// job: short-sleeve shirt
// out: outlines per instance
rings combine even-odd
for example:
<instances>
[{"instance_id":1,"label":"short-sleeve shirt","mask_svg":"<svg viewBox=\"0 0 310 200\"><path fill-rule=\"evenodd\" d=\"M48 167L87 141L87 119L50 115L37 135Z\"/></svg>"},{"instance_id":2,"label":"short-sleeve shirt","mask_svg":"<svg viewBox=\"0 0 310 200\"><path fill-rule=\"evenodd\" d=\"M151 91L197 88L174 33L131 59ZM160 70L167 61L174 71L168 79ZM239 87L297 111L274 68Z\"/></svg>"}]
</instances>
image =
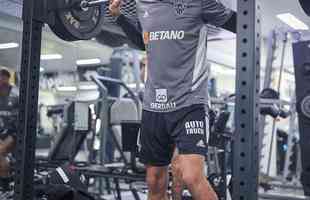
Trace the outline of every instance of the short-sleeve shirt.
<instances>
[{"instance_id":1,"label":"short-sleeve shirt","mask_svg":"<svg viewBox=\"0 0 310 200\"><path fill-rule=\"evenodd\" d=\"M145 90L143 108L146 110L156 112L170 112L195 104L207 104L208 100L207 81L208 83L209 68L207 62L207 28L206 24L211 24L217 26L224 24L232 15L232 11L226 8L216 0L137 0L137 10L139 21L142 27L144 42L146 46L148 65L148 76Z\"/></svg>"}]
</instances>

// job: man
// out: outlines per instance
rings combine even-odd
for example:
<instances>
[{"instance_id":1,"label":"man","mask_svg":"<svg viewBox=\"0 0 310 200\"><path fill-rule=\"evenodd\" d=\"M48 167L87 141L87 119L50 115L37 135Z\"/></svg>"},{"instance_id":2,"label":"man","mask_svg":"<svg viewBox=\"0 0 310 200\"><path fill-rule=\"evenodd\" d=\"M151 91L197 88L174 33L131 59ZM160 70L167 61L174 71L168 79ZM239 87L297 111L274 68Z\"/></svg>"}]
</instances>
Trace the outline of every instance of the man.
<instances>
[{"instance_id":1,"label":"man","mask_svg":"<svg viewBox=\"0 0 310 200\"><path fill-rule=\"evenodd\" d=\"M207 30L206 23L224 27L235 32L236 14L229 10L215 0L137 0L137 12L140 23L135 24L119 13L120 0L112 0L109 7L112 15L118 16L117 22L123 27L124 31L136 46L144 50L144 44L147 52L148 66L148 72L144 98L142 119L140 156L140 160L146 165L147 173L147 182L149 190L148 200L164 200L168 199L166 192L168 181L168 167L170 163L175 145L179 154L176 159L175 169L181 182L185 184L195 200L217 200L216 195L205 177L204 169L207 144L208 127L207 108L208 97L207 90L207 80L209 72L206 63L206 52ZM140 39L143 33L143 40Z\"/></svg>"},{"instance_id":2,"label":"man","mask_svg":"<svg viewBox=\"0 0 310 200\"><path fill-rule=\"evenodd\" d=\"M9 81L11 76L8 70L4 69L0 69L0 176L2 185L4 181L9 175L10 169L9 162L7 158L8 154L12 152L15 146L15 139L14 135L16 134L16 130L17 114L18 94L16 88L10 85Z\"/></svg>"}]
</instances>

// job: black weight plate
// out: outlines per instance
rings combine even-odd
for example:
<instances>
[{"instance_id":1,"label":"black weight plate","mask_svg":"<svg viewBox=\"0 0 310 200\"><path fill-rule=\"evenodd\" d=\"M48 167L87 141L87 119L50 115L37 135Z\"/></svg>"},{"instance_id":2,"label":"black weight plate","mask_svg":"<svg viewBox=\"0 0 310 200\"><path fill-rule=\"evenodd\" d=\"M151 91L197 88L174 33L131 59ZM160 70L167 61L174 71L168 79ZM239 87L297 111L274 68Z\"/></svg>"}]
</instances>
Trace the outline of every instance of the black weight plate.
<instances>
[{"instance_id":1,"label":"black weight plate","mask_svg":"<svg viewBox=\"0 0 310 200\"><path fill-rule=\"evenodd\" d=\"M67 8L66 3L72 3L67 0L58 0L57 4L61 7L66 7L62 9L58 9L55 13L55 25L51 27L58 37L62 38L62 39L67 41L84 40L88 40L94 37L100 33L104 21L105 7L105 3L99 5L94 7L91 7L85 10L83 10L78 6Z\"/></svg>"},{"instance_id":2,"label":"black weight plate","mask_svg":"<svg viewBox=\"0 0 310 200\"><path fill-rule=\"evenodd\" d=\"M299 0L300 3L302 8L303 8L304 12L309 16L310 16L310 1L308 0Z\"/></svg>"},{"instance_id":3,"label":"black weight plate","mask_svg":"<svg viewBox=\"0 0 310 200\"><path fill-rule=\"evenodd\" d=\"M303 115L310 119L310 96L306 96L302 101L300 107L301 105L301 111Z\"/></svg>"},{"instance_id":4,"label":"black weight plate","mask_svg":"<svg viewBox=\"0 0 310 200\"><path fill-rule=\"evenodd\" d=\"M51 30L60 38L66 41L75 41L80 39L74 37L73 35L66 31L65 26L63 25L58 17L56 17L55 20L55 24L52 26L50 25Z\"/></svg>"}]
</instances>

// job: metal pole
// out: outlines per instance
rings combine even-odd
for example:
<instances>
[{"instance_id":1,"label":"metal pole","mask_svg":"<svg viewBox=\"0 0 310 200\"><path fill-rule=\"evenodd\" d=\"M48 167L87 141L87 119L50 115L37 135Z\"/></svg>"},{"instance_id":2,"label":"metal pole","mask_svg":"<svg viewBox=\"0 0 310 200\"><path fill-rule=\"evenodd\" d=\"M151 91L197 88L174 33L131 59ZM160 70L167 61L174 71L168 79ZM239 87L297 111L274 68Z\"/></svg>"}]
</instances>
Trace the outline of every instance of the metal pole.
<instances>
[{"instance_id":1,"label":"metal pole","mask_svg":"<svg viewBox=\"0 0 310 200\"><path fill-rule=\"evenodd\" d=\"M19 115L16 151L15 177L14 200L34 200L34 186L33 181L35 162L35 149L37 125L38 92L39 86L40 62L42 28L43 24L42 21L37 19L39 14L36 12L41 12L43 9L39 9L41 5L33 0L28 0L23 2L23 32L22 49L21 72L19 108Z\"/></svg>"},{"instance_id":2,"label":"metal pole","mask_svg":"<svg viewBox=\"0 0 310 200\"><path fill-rule=\"evenodd\" d=\"M258 0L238 0L237 38L237 64L236 91L235 124L235 137L233 149L233 196L232 198L236 200L258 200L258 171L259 155L258 151L259 141L259 100L258 96L260 85L260 45L261 41L260 26L260 7L258 4Z\"/></svg>"},{"instance_id":3,"label":"metal pole","mask_svg":"<svg viewBox=\"0 0 310 200\"><path fill-rule=\"evenodd\" d=\"M83 0L80 5L82 9L88 9L90 7L94 7L100 5L104 3L108 3L110 1L108 0L92 0L94 1Z\"/></svg>"},{"instance_id":4,"label":"metal pole","mask_svg":"<svg viewBox=\"0 0 310 200\"><path fill-rule=\"evenodd\" d=\"M273 71L274 71L273 66L273 64L275 56L275 52L277 43L276 38L276 34L275 30L272 30L269 35L267 41L268 50L267 51L267 59L265 69L265 73L263 86L264 90L265 88L269 88L271 87ZM259 160L261 161L263 157L263 142L266 135L265 132L266 120L266 116L261 115L260 118L260 137L259 142L260 156ZM264 167L260 166L260 169Z\"/></svg>"},{"instance_id":5,"label":"metal pole","mask_svg":"<svg viewBox=\"0 0 310 200\"><path fill-rule=\"evenodd\" d=\"M276 119L273 119L271 140L269 149L270 149L269 151L267 167L267 175L270 175L271 164L272 158L273 148L275 137L274 139L277 130L276 127ZM282 79L283 70L284 66L285 54L287 43L287 35L285 32L285 37L283 41L283 45L281 57L280 73L279 76L277 88L277 93L278 91L280 95L280 91ZM281 107L281 104L278 106Z\"/></svg>"},{"instance_id":6,"label":"metal pole","mask_svg":"<svg viewBox=\"0 0 310 200\"><path fill-rule=\"evenodd\" d=\"M285 182L290 174L291 170L289 168L291 164L290 157L292 156L293 152L293 147L296 129L296 117L297 117L295 101L296 101L295 95L293 95L291 99L290 111L291 115L290 116L289 127L287 143L288 148L287 149L285 157L284 169L283 176L283 181Z\"/></svg>"},{"instance_id":7,"label":"metal pole","mask_svg":"<svg viewBox=\"0 0 310 200\"><path fill-rule=\"evenodd\" d=\"M133 58L133 68L134 74L136 85L136 92L140 91L140 86L141 82L140 75L140 64L138 52L136 50L132 50Z\"/></svg>"},{"instance_id":8,"label":"metal pole","mask_svg":"<svg viewBox=\"0 0 310 200\"><path fill-rule=\"evenodd\" d=\"M275 59L275 52L277 43L276 38L276 34L275 30L272 30L269 35L268 38L268 46L266 66L265 70L264 83L263 87L265 88L269 88L271 85L272 81L273 67L273 63Z\"/></svg>"}]
</instances>

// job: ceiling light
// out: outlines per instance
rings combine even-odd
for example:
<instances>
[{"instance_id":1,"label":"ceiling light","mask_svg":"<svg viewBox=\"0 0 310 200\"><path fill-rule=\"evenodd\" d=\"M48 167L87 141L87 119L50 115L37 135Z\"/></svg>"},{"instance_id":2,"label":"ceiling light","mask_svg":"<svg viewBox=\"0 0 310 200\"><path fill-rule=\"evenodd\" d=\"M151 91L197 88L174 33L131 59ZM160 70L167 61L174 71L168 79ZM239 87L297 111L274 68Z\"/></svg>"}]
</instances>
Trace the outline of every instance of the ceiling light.
<instances>
[{"instance_id":1,"label":"ceiling light","mask_svg":"<svg viewBox=\"0 0 310 200\"><path fill-rule=\"evenodd\" d=\"M294 29L299 30L308 30L309 28L306 24L299 19L297 17L290 13L286 13L282 14L278 14L277 17L278 18L283 22L285 23Z\"/></svg>"},{"instance_id":2,"label":"ceiling light","mask_svg":"<svg viewBox=\"0 0 310 200\"><path fill-rule=\"evenodd\" d=\"M97 58L93 59L89 59L77 60L76 63L78 65L85 65L100 64L101 62L101 60Z\"/></svg>"},{"instance_id":3,"label":"ceiling light","mask_svg":"<svg viewBox=\"0 0 310 200\"><path fill-rule=\"evenodd\" d=\"M77 91L77 87L73 86L60 86L56 88L58 90L56 91L63 92L73 92Z\"/></svg>"},{"instance_id":4,"label":"ceiling light","mask_svg":"<svg viewBox=\"0 0 310 200\"><path fill-rule=\"evenodd\" d=\"M211 65L211 72L216 74L225 75L229 75L234 76L236 72L236 69L230 68L223 65L222 65L215 63L212 62Z\"/></svg>"},{"instance_id":5,"label":"ceiling light","mask_svg":"<svg viewBox=\"0 0 310 200\"><path fill-rule=\"evenodd\" d=\"M80 85L79 88L79 90L97 90L98 88L98 86L96 85Z\"/></svg>"},{"instance_id":6,"label":"ceiling light","mask_svg":"<svg viewBox=\"0 0 310 200\"><path fill-rule=\"evenodd\" d=\"M41 60L49 60L58 59L62 59L62 55L58 54L44 54L46 55L41 55Z\"/></svg>"},{"instance_id":7,"label":"ceiling light","mask_svg":"<svg viewBox=\"0 0 310 200\"><path fill-rule=\"evenodd\" d=\"M137 85L136 83L130 83L125 85L129 86L127 87L131 89L136 89ZM146 86L142 83L140 83L140 88L144 88Z\"/></svg>"},{"instance_id":8,"label":"ceiling light","mask_svg":"<svg viewBox=\"0 0 310 200\"><path fill-rule=\"evenodd\" d=\"M0 44L0 49L6 49L15 48L19 47L19 44L17 43L4 43Z\"/></svg>"}]
</instances>

